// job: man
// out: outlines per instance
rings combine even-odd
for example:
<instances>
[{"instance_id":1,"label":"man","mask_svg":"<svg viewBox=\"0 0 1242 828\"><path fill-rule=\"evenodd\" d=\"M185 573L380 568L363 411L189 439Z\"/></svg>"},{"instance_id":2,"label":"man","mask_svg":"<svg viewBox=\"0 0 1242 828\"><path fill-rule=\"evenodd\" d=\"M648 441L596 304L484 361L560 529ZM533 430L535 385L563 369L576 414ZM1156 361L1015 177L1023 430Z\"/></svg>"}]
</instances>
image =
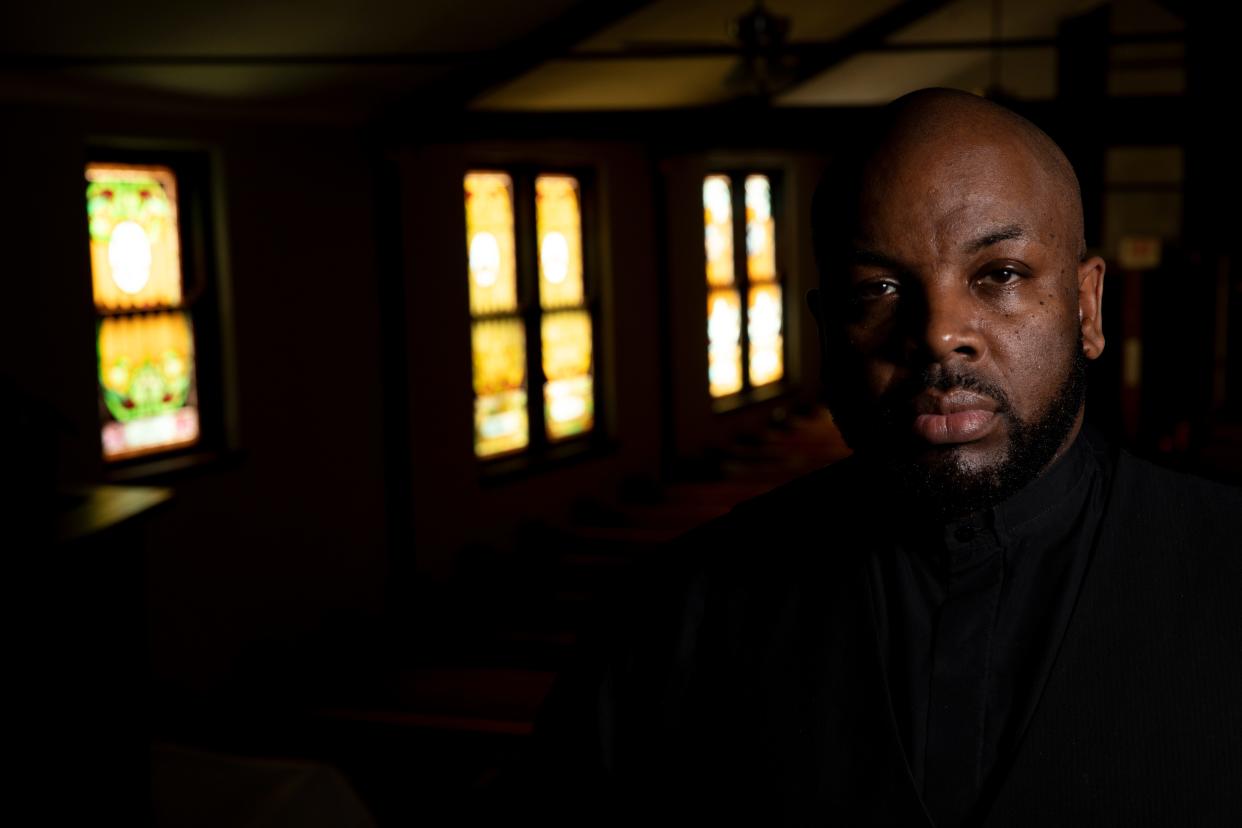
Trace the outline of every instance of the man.
<instances>
[{"instance_id":1,"label":"man","mask_svg":"<svg viewBox=\"0 0 1242 828\"><path fill-rule=\"evenodd\" d=\"M1083 429L1086 364L1104 349L1100 315L1105 262L1085 253L1078 181L1059 148L1030 122L984 99L949 90L920 90L889 104L878 130L820 186L813 217L822 285L807 297L819 326L830 407L855 456L747 503L682 540L677 553L682 575L653 590L598 664L565 677L540 721L536 768L562 783L555 801L574 803L579 821L702 825L1219 825L1242 823L1242 498L1232 490L1160 469L1108 447Z\"/></svg>"}]
</instances>

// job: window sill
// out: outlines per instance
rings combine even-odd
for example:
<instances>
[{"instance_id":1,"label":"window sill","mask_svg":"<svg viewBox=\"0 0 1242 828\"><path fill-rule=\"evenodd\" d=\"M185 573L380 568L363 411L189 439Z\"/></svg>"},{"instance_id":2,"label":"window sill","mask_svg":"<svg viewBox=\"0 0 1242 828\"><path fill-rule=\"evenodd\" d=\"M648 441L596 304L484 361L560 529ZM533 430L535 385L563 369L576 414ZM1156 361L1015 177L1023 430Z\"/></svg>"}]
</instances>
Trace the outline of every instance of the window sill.
<instances>
[{"instance_id":1,"label":"window sill","mask_svg":"<svg viewBox=\"0 0 1242 828\"><path fill-rule=\"evenodd\" d=\"M617 444L612 440L597 437L580 439L551 446L539 456L522 453L500 458L479 461L479 479L484 486L498 486L514 482L518 480L609 456L616 452Z\"/></svg>"},{"instance_id":2,"label":"window sill","mask_svg":"<svg viewBox=\"0 0 1242 828\"><path fill-rule=\"evenodd\" d=\"M757 404L792 397L795 391L783 381L774 383L724 397L713 399L711 405L714 414L725 414L745 409Z\"/></svg>"},{"instance_id":3,"label":"window sill","mask_svg":"<svg viewBox=\"0 0 1242 828\"><path fill-rule=\"evenodd\" d=\"M201 451L178 455L155 457L107 469L104 476L107 483L116 484L141 484L163 485L208 471L237 468L244 456L244 452L237 450Z\"/></svg>"}]
</instances>

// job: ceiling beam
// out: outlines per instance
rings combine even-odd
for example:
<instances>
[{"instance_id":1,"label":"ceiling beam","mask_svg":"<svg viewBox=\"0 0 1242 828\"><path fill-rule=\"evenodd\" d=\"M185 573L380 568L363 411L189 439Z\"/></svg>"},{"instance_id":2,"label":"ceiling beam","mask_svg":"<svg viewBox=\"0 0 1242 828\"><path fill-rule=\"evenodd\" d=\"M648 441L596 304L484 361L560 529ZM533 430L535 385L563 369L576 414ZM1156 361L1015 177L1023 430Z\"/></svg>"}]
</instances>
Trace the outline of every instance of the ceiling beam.
<instances>
[{"instance_id":1,"label":"ceiling beam","mask_svg":"<svg viewBox=\"0 0 1242 828\"><path fill-rule=\"evenodd\" d=\"M776 94L788 92L859 53L881 47L886 38L923 17L947 5L952 0L907 0L869 20L835 41L827 48L814 52L798 63L789 81L778 90Z\"/></svg>"},{"instance_id":2,"label":"ceiling beam","mask_svg":"<svg viewBox=\"0 0 1242 828\"><path fill-rule=\"evenodd\" d=\"M649 4L652 0L581 0L567 11L530 34L500 48L478 56L447 79L436 83L434 89L422 90L391 108L379 120L401 122L407 120L402 110L413 106L425 114L428 109L435 111L460 110L478 96L531 70L548 60L561 57L580 42Z\"/></svg>"},{"instance_id":3,"label":"ceiling beam","mask_svg":"<svg viewBox=\"0 0 1242 828\"><path fill-rule=\"evenodd\" d=\"M619 49L575 50L560 56L559 60L590 61L677 59L722 56L747 56L755 53L741 46L719 43L670 43L653 45L634 45ZM1058 37L1016 37L999 39L978 39L881 42L859 47L851 47L851 54L874 53L1040 49L1057 48L1060 44ZM826 41L798 41L785 44L774 50L778 55L791 55L814 61L827 54L833 54L842 48L839 40ZM1100 45L1122 45L1164 43L1183 43L1186 37L1183 31L1112 35L1099 40Z\"/></svg>"},{"instance_id":4,"label":"ceiling beam","mask_svg":"<svg viewBox=\"0 0 1242 828\"><path fill-rule=\"evenodd\" d=\"M821 153L873 114L884 102L872 104L823 107L771 107L762 118L739 119L736 112L713 105L670 109L610 111L524 112L473 111L427 126L421 137L432 142L457 143L485 140L514 141L534 140L623 141L657 148L659 152L690 153L714 149L798 149ZM1188 131L1187 100L1176 96L1110 98L1100 102L1097 121L1106 141L1117 143L1160 144L1185 142ZM1066 123L1057 102L1049 100L1015 102L1014 109L1059 138L1077 123Z\"/></svg>"},{"instance_id":5,"label":"ceiling beam","mask_svg":"<svg viewBox=\"0 0 1242 828\"><path fill-rule=\"evenodd\" d=\"M213 54L0 54L0 68L19 69L55 69L79 67L169 66L251 67L256 66L469 66L494 59L492 51L429 51L423 52L371 53ZM621 48L564 51L547 58L579 62L658 59L669 60L752 54L745 47L721 43L639 44ZM1018 38L881 42L852 49L852 53L875 53L1035 49L1058 48L1061 44L1059 37L1022 37ZM1099 40L1100 45L1183 43L1187 38L1183 31L1112 35ZM777 52L816 61L825 54L836 54L841 48L841 41L799 41L782 45Z\"/></svg>"},{"instance_id":6,"label":"ceiling beam","mask_svg":"<svg viewBox=\"0 0 1242 828\"><path fill-rule=\"evenodd\" d=\"M55 69L79 67L173 66L217 66L240 67L277 66L439 66L468 63L480 60L487 52L413 52L406 53L198 54L29 54L13 53L0 55L0 68L25 69Z\"/></svg>"}]
</instances>

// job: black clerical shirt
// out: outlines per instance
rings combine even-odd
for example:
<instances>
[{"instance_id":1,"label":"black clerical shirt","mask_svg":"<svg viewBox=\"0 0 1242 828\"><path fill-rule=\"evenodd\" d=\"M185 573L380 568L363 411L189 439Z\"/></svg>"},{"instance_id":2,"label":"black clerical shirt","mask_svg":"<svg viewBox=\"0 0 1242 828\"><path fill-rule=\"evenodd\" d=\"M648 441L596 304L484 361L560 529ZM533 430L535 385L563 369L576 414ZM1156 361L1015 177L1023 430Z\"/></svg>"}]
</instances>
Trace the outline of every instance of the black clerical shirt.
<instances>
[{"instance_id":1,"label":"black clerical shirt","mask_svg":"<svg viewBox=\"0 0 1242 828\"><path fill-rule=\"evenodd\" d=\"M995 792L1034 709L1069 620L1105 507L1105 454L1098 457L1082 432L1046 472L1002 504L945 526L902 526L891 533L891 546L875 557L870 573L879 601L882 648L893 707L911 773L937 828L969 824L972 813Z\"/></svg>"},{"instance_id":2,"label":"black clerical shirt","mask_svg":"<svg viewBox=\"0 0 1242 828\"><path fill-rule=\"evenodd\" d=\"M540 715L530 752L497 789L498 816L524 815L555 825L993 826L997 827L1235 825L1242 810L1242 604L1242 492L1157 467L1086 436L1021 493L981 516L930 535L891 510L890 489L861 458L843 461L757 498L679 540L676 550L635 567L635 591L607 617L608 629L561 678Z\"/></svg>"}]
</instances>

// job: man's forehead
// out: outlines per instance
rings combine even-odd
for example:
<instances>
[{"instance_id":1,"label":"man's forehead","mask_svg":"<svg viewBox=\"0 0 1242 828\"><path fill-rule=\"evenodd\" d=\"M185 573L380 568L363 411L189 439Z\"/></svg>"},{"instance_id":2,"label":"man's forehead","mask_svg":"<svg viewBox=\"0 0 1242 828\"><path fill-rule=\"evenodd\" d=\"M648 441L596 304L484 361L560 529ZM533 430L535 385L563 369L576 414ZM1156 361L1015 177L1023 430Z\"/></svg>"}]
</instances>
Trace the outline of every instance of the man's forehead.
<instances>
[{"instance_id":1,"label":"man's forehead","mask_svg":"<svg viewBox=\"0 0 1242 828\"><path fill-rule=\"evenodd\" d=\"M899 134L877 147L863 165L860 184L864 193L878 189L903 189L916 191L908 195L924 198L954 196L963 201L992 198L1016 187L1038 189L1050 176L1034 150L1021 136L1002 129L989 130L984 134L963 124L947 126L934 135L907 136Z\"/></svg>"},{"instance_id":2,"label":"man's forehead","mask_svg":"<svg viewBox=\"0 0 1242 828\"><path fill-rule=\"evenodd\" d=\"M909 94L887 106L869 128L860 131L830 165L816 193L813 214L816 254L824 267L840 261L841 245L857 235L869 218L883 217L890 227L902 228L927 219L935 207L940 215L975 214L964 222L969 226L1022 223L1048 243L1065 246L1070 256L1082 255L1082 218L1078 183L1071 166L1057 145L1033 123L994 103L957 90L929 89Z\"/></svg>"},{"instance_id":3,"label":"man's forehead","mask_svg":"<svg viewBox=\"0 0 1242 828\"><path fill-rule=\"evenodd\" d=\"M913 244L902 244L899 237L874 228L864 228L850 238L843 256L846 265L870 265L903 266L908 263L895 258L904 255L930 252L935 256L947 255L958 258L968 258L1003 242L1028 242L1047 247L1052 238L1038 227L1021 220L1013 221L982 219L978 221L963 221L953 232L921 235L919 227L908 227Z\"/></svg>"},{"instance_id":4,"label":"man's forehead","mask_svg":"<svg viewBox=\"0 0 1242 828\"><path fill-rule=\"evenodd\" d=\"M860 180L854 234L865 236L886 235L914 230L931 231L958 239L986 232L999 233L1002 228L1023 227L1025 237L1059 231L1062 222L1061 209L1055 188L1031 155L997 143L978 143L971 147L960 143L942 148L923 146L895 150L889 155L875 158ZM1006 237L1017 238L1011 231Z\"/></svg>"}]
</instances>

